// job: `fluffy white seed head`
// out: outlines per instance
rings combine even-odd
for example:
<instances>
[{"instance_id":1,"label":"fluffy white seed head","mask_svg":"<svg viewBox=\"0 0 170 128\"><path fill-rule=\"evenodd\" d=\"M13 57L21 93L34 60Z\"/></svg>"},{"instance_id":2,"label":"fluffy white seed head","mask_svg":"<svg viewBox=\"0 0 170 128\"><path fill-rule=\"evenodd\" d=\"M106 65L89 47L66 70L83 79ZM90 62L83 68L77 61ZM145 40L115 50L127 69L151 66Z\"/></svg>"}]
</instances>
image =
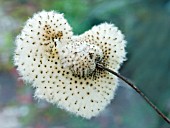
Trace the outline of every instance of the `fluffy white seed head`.
<instances>
[{"instance_id":1,"label":"fluffy white seed head","mask_svg":"<svg viewBox=\"0 0 170 128\"><path fill-rule=\"evenodd\" d=\"M68 23L64 18L63 15L53 11L48 12L43 11L36 14L27 21L20 35L17 36L16 41L16 48L14 58L14 62L21 76L26 82L30 82L35 89L35 97L39 99L44 99L51 103L56 104L61 108L80 116L84 117L88 119L100 113L110 102L114 96L118 81L116 77L109 73L96 67L97 62L101 63L105 66L111 68L117 72L120 66L125 59L125 47L126 43L123 34L112 24L105 23L94 27L90 30L79 36L73 36L72 30Z\"/></svg>"}]
</instances>

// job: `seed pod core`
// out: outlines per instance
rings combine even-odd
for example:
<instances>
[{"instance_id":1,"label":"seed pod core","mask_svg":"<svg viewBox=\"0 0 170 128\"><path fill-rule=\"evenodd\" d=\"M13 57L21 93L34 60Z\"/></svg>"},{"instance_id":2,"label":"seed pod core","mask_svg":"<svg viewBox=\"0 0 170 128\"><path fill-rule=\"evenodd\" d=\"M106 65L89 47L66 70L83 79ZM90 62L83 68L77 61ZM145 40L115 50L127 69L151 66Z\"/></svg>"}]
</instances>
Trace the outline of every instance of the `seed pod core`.
<instances>
[{"instance_id":1,"label":"seed pod core","mask_svg":"<svg viewBox=\"0 0 170 128\"><path fill-rule=\"evenodd\" d=\"M96 63L102 60L103 56L103 52L102 51L98 46L90 44L91 43L85 42L75 42L73 43L71 42L65 45L64 46L60 44L60 46L58 48L60 59L62 64L64 68L68 67L72 72L75 76L84 77L88 76L94 71L96 67ZM58 42L57 42L58 44L60 43Z\"/></svg>"}]
</instances>

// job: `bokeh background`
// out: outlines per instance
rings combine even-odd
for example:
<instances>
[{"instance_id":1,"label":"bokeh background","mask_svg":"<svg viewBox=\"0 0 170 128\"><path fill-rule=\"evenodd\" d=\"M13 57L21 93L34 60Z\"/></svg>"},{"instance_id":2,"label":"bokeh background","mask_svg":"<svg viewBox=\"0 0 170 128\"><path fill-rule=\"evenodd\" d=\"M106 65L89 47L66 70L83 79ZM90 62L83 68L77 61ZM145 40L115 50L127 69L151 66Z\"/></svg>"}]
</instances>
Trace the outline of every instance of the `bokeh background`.
<instances>
[{"instance_id":1,"label":"bokeh background","mask_svg":"<svg viewBox=\"0 0 170 128\"><path fill-rule=\"evenodd\" d=\"M94 25L97 25L103 22L113 23L120 28L125 35L128 42L126 50L127 50L128 61L123 66L120 71L120 73L128 78L138 86L163 113L170 117L170 0L0 0L0 128L170 128L168 124L156 114L154 110L133 90L121 81L120 82L120 86L114 99L100 115L90 120L83 119L70 114L44 101L38 101L33 98L33 94L34 90L28 85L24 85L23 81L19 77L13 65L12 60L13 53L15 46L15 38L20 32L24 24L24 22L36 12L43 10L55 10L64 13L72 27L75 34L80 34L89 29Z\"/></svg>"}]
</instances>

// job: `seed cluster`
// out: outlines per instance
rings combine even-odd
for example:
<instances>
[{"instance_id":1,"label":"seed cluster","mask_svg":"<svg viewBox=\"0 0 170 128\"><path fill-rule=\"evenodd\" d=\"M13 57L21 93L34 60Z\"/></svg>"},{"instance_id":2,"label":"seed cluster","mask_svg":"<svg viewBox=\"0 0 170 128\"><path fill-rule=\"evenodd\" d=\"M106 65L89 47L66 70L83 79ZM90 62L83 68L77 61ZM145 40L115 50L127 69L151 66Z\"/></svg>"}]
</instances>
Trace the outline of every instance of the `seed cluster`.
<instances>
[{"instance_id":1,"label":"seed cluster","mask_svg":"<svg viewBox=\"0 0 170 128\"><path fill-rule=\"evenodd\" d=\"M117 72L121 64L125 59L125 47L126 43L123 34L112 24L104 23L94 27L90 30L79 36L74 36L72 30L72 29L63 15L53 11L48 12L43 11L36 14L27 21L20 35L17 36L16 41L16 46L14 58L14 62L20 75L24 81L31 83L35 90L35 97L39 99L44 99L51 103L56 104L61 108L80 116L84 117L88 119L100 113L110 102L114 96L118 81L116 77L100 69L96 68L96 63L100 61L106 66ZM90 74L96 75L95 80Z\"/></svg>"},{"instance_id":2,"label":"seed cluster","mask_svg":"<svg viewBox=\"0 0 170 128\"><path fill-rule=\"evenodd\" d=\"M64 68L69 67L69 68L75 76L84 77L86 77L92 74L96 67L96 63L100 61L102 59L103 55L102 51L98 46L90 44L91 43L81 42L74 42L72 39L72 41L68 43L68 45L61 46L61 44L58 48L59 56L60 56L61 64L62 64ZM58 45L61 42L57 42Z\"/></svg>"}]
</instances>

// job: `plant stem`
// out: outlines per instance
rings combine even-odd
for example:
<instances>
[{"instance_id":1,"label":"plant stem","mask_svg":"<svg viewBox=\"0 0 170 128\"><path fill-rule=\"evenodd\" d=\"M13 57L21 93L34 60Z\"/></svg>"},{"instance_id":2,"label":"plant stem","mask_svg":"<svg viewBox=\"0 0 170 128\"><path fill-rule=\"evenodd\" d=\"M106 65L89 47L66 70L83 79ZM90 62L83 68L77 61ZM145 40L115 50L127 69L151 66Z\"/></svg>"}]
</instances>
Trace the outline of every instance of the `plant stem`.
<instances>
[{"instance_id":1,"label":"plant stem","mask_svg":"<svg viewBox=\"0 0 170 128\"><path fill-rule=\"evenodd\" d=\"M126 79L126 78L119 74L108 68L107 68L100 64L97 64L98 67L107 71L113 74L121 79L135 90L138 94L142 96L147 103L159 114L161 118L162 118L169 124L170 124L170 120L155 106L145 95L145 94L141 92L139 88L138 88L133 84Z\"/></svg>"}]
</instances>

